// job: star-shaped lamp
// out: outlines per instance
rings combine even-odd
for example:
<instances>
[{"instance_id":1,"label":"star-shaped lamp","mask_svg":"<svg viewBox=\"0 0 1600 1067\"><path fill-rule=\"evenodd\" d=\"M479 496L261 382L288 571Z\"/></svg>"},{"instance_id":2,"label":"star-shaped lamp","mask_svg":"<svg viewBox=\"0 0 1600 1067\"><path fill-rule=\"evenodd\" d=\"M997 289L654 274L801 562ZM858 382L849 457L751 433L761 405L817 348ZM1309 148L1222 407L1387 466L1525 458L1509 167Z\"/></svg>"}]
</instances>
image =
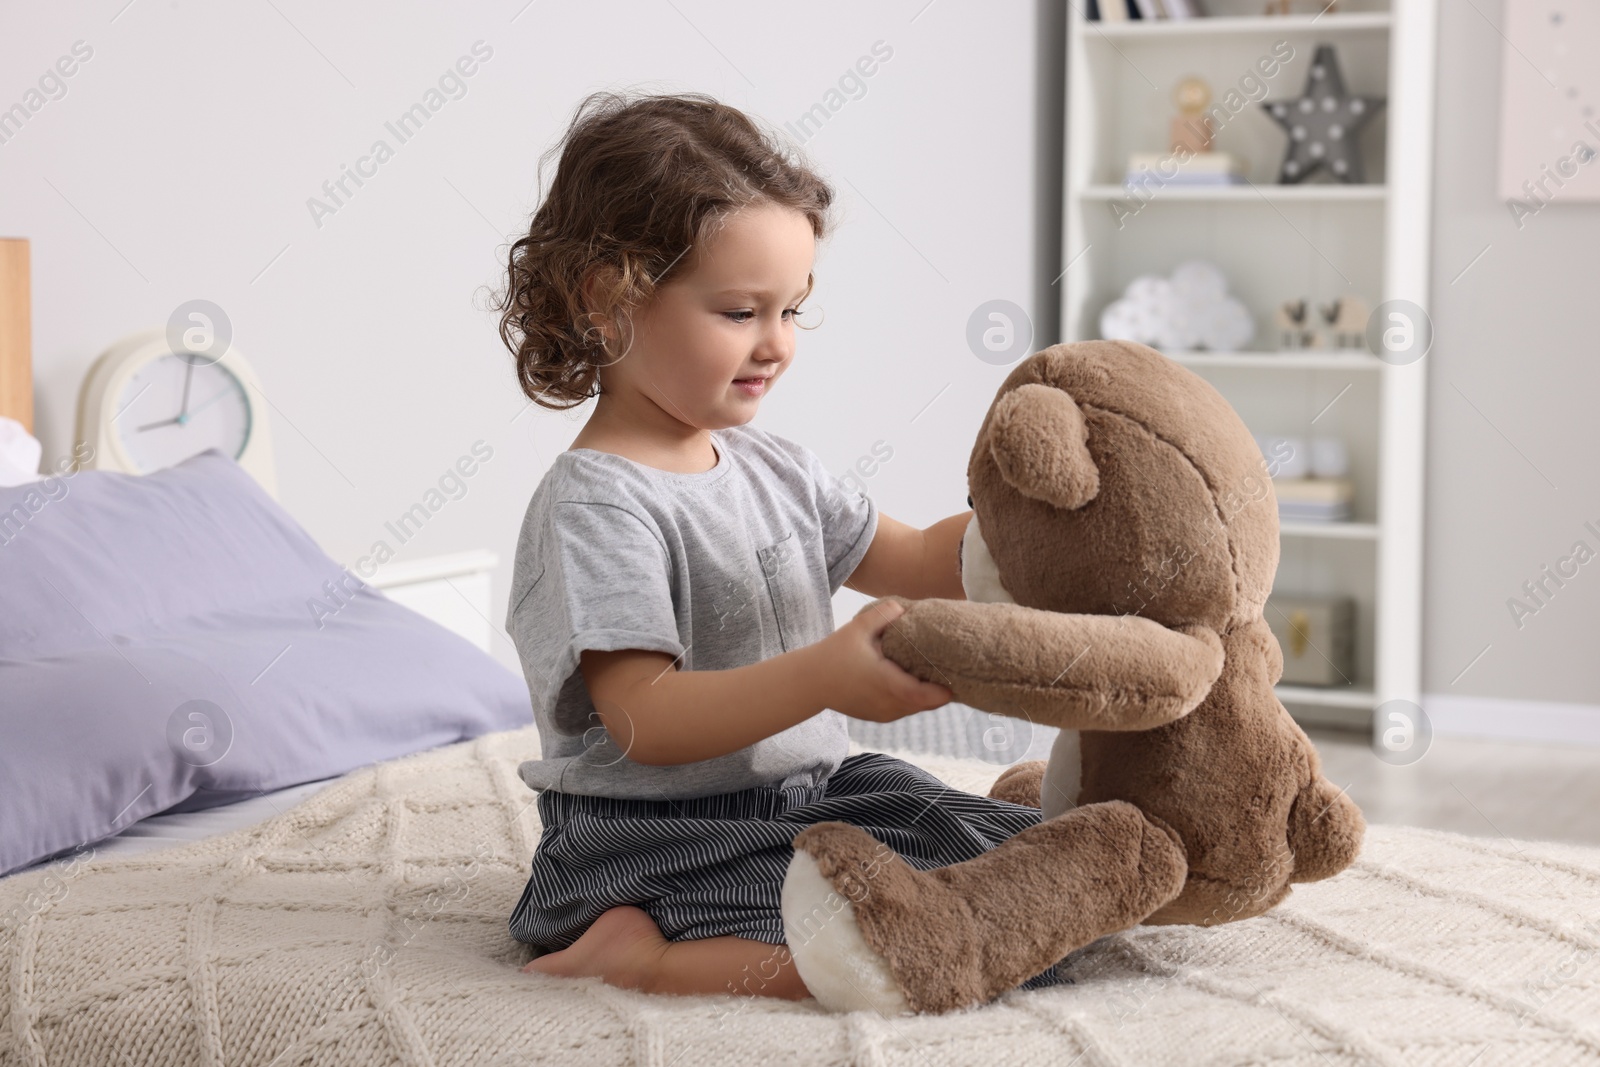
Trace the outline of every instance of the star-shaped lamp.
<instances>
[{"instance_id":1,"label":"star-shaped lamp","mask_svg":"<svg viewBox=\"0 0 1600 1067\"><path fill-rule=\"evenodd\" d=\"M1365 180L1361 155L1355 138L1363 127L1384 105L1387 98L1347 95L1335 50L1332 45L1318 44L1303 93L1298 99L1262 102L1260 106L1289 133L1289 145L1278 179L1280 184L1296 184L1322 166L1339 182L1362 184Z\"/></svg>"}]
</instances>

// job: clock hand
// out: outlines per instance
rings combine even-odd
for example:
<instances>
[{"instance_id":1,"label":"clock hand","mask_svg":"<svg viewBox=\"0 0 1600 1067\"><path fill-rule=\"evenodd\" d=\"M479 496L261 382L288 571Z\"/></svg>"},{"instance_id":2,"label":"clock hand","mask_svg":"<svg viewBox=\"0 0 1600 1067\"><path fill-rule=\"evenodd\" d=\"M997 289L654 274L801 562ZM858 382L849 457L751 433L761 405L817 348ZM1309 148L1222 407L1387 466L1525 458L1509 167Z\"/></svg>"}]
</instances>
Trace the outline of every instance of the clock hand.
<instances>
[{"instance_id":1,"label":"clock hand","mask_svg":"<svg viewBox=\"0 0 1600 1067\"><path fill-rule=\"evenodd\" d=\"M188 421L213 404L234 392L230 386L202 403L191 412L190 411L184 421Z\"/></svg>"},{"instance_id":2,"label":"clock hand","mask_svg":"<svg viewBox=\"0 0 1600 1067\"><path fill-rule=\"evenodd\" d=\"M231 387L225 389L203 402L192 411L180 414L172 418L159 421L137 427L137 433L162 426L177 424L184 427L197 415L210 406L232 393L234 391Z\"/></svg>"},{"instance_id":3,"label":"clock hand","mask_svg":"<svg viewBox=\"0 0 1600 1067\"><path fill-rule=\"evenodd\" d=\"M176 419L181 423L185 421L188 410L188 402L194 364L187 354L183 357L186 367L181 409Z\"/></svg>"},{"instance_id":4,"label":"clock hand","mask_svg":"<svg viewBox=\"0 0 1600 1067\"><path fill-rule=\"evenodd\" d=\"M175 424L181 424L180 416L171 418L137 427L137 431L142 432L154 428L166 425Z\"/></svg>"}]
</instances>

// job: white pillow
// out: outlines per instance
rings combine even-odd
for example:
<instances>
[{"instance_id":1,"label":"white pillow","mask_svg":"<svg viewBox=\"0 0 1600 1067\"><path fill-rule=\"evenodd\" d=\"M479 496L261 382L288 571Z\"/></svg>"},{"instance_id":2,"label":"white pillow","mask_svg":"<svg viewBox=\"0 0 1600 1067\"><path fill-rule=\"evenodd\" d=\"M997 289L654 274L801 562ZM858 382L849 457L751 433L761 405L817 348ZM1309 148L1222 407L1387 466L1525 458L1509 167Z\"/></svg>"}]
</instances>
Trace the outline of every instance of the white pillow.
<instances>
[{"instance_id":1,"label":"white pillow","mask_svg":"<svg viewBox=\"0 0 1600 1067\"><path fill-rule=\"evenodd\" d=\"M40 464L42 449L40 442L29 433L19 421L0 415L0 487L9 487L29 483L40 479Z\"/></svg>"}]
</instances>

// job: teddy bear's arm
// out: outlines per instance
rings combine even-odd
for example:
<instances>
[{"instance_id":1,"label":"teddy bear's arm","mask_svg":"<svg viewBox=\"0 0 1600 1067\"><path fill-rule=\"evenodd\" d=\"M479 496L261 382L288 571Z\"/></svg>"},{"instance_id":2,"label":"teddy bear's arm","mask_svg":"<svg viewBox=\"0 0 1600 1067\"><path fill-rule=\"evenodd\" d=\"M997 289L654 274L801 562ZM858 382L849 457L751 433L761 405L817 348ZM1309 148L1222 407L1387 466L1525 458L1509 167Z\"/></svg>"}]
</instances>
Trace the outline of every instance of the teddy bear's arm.
<instances>
[{"instance_id":1,"label":"teddy bear's arm","mask_svg":"<svg viewBox=\"0 0 1600 1067\"><path fill-rule=\"evenodd\" d=\"M1171 722L1199 706L1222 671L1224 655L1221 639L1208 627L1169 628L1142 616L1078 615L1039 610L1013 604L887 597L903 604L907 610L882 633L883 653L916 677L950 687L957 701L976 708L1066 729L1109 730L1146 730Z\"/></svg>"}]
</instances>

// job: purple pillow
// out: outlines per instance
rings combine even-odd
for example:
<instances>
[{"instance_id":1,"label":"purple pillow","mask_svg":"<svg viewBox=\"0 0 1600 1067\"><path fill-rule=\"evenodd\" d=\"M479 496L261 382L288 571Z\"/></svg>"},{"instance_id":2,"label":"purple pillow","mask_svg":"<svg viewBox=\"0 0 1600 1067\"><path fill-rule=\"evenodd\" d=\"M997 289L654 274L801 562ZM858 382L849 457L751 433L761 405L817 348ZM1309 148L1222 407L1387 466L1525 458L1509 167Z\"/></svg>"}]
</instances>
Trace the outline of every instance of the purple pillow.
<instances>
[{"instance_id":1,"label":"purple pillow","mask_svg":"<svg viewBox=\"0 0 1600 1067\"><path fill-rule=\"evenodd\" d=\"M525 681L468 641L381 594L341 567L233 460L212 448L168 469L143 476L93 471L0 489L0 874L113 833L146 816L166 810L193 810L337 775L370 763L533 722Z\"/></svg>"}]
</instances>

